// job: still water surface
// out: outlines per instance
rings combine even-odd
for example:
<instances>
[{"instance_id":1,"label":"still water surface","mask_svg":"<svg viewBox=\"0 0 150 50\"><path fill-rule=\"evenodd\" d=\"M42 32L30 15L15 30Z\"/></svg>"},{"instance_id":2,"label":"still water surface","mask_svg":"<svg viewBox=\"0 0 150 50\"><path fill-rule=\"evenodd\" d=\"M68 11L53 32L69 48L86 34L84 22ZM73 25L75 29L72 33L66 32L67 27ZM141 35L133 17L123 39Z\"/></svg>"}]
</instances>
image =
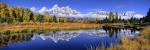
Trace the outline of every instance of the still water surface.
<instances>
[{"instance_id":1,"label":"still water surface","mask_svg":"<svg viewBox=\"0 0 150 50\"><path fill-rule=\"evenodd\" d=\"M32 34L30 33L31 34L26 33L26 34L21 33L17 35L16 34L7 36L4 36L4 38L1 34L0 41L0 48L1 46L0 50L84 50L95 49L97 47L101 47L99 48L103 47L107 48L111 46L119 45L120 44L120 40L123 38L127 37L128 38L133 38L137 36L138 36L139 32L139 31L132 29L108 29L102 28L104 29L97 29L81 30L65 30L55 31L43 32L45 33L41 32L32 32Z\"/></svg>"}]
</instances>

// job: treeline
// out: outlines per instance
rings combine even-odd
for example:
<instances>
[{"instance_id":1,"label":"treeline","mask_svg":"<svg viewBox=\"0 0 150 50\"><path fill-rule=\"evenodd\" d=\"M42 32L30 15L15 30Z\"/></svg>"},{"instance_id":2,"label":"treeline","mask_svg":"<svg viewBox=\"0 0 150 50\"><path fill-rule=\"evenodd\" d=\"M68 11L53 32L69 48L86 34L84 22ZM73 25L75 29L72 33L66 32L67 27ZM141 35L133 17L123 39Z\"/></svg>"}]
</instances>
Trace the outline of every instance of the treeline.
<instances>
[{"instance_id":1,"label":"treeline","mask_svg":"<svg viewBox=\"0 0 150 50\"><path fill-rule=\"evenodd\" d=\"M116 13L110 12L107 18L103 19L97 18L93 19L89 19L75 18L67 18L63 17L51 16L47 15L33 14L33 13L30 9L18 7L8 6L8 5L4 3L0 3L0 23L12 24L13 23L26 23L30 22L37 23L43 23L48 22L61 23L59 22L64 23L69 23L67 22L74 23L101 23L99 24L108 23L123 23L138 24L145 23L149 22L150 24L150 10L148 13L146 17L140 19L132 17L133 18L127 19L121 19L121 17L117 14L119 13Z\"/></svg>"},{"instance_id":2,"label":"treeline","mask_svg":"<svg viewBox=\"0 0 150 50\"><path fill-rule=\"evenodd\" d=\"M148 11L146 16L142 18L138 18L132 17L129 19L121 19L120 15L119 17L117 13L115 14L112 13L114 12L110 12L108 16L109 17L103 20L100 21L103 23L123 23L136 24L149 24L150 26L150 8L149 11Z\"/></svg>"},{"instance_id":3,"label":"treeline","mask_svg":"<svg viewBox=\"0 0 150 50\"><path fill-rule=\"evenodd\" d=\"M101 20L97 18L94 20L88 20L80 18L73 18L61 17L53 16L45 15L41 15L39 14L34 16L36 17L34 18L36 22L45 23L43 22L48 22L61 23L99 23L97 22Z\"/></svg>"},{"instance_id":4,"label":"treeline","mask_svg":"<svg viewBox=\"0 0 150 50\"><path fill-rule=\"evenodd\" d=\"M31 9L27 9L19 7L11 7L7 5L4 3L0 3L0 23L15 23L24 22L28 22L32 20L33 20L33 13L29 10Z\"/></svg>"},{"instance_id":5,"label":"treeline","mask_svg":"<svg viewBox=\"0 0 150 50\"><path fill-rule=\"evenodd\" d=\"M118 15L118 13L115 13L111 12L107 15L109 16L99 22L102 23L127 23L134 24L138 24L142 23L142 18L138 18L132 17L129 19L122 19L121 16Z\"/></svg>"}]
</instances>

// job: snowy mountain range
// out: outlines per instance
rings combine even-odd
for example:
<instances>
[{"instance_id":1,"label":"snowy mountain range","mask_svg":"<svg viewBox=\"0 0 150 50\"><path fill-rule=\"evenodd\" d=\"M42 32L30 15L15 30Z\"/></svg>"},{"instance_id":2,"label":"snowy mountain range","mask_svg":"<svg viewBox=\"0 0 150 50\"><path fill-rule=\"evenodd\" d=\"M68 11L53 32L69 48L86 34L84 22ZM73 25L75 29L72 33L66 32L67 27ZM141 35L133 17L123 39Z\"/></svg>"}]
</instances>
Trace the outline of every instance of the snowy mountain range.
<instances>
[{"instance_id":1,"label":"snowy mountain range","mask_svg":"<svg viewBox=\"0 0 150 50\"><path fill-rule=\"evenodd\" d=\"M63 7L59 7L57 4L55 5L51 8L49 9L45 7L42 7L42 8L38 10L34 7L30 8L31 11L36 14L47 15L54 16L54 15L58 17L62 17L75 18L99 18L103 19L107 17L108 17L109 12L101 10L99 10L95 12L96 11L92 12L84 13L84 14L76 10L69 7L70 6ZM119 16L123 19L128 19L132 17L138 18L142 18L144 16L133 11L128 11L124 13L119 13L118 16Z\"/></svg>"}]
</instances>

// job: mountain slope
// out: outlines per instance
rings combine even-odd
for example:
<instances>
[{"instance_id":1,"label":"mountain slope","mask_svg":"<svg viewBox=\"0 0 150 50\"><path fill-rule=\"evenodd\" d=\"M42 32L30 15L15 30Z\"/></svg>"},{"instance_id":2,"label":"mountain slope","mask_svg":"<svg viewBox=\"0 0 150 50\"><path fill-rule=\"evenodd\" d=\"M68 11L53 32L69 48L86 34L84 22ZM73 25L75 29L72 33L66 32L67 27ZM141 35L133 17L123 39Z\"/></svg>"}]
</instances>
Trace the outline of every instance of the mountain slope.
<instances>
[{"instance_id":1,"label":"mountain slope","mask_svg":"<svg viewBox=\"0 0 150 50\"><path fill-rule=\"evenodd\" d=\"M53 7L49 9L45 7L40 8L42 9L37 10L36 8L32 7L31 10L32 11L36 14L47 15L54 16L54 15L58 17L62 17L75 18L91 18L91 19L95 18L99 18L103 19L107 17L108 17L109 12L100 10L93 12L89 12L84 14L76 10L69 7L70 6L63 7L59 7L57 4L53 6ZM142 18L144 16L140 14L135 13L137 12L129 11L128 11L124 13L119 13L118 17L119 16L121 16L122 19L128 19L132 17L138 18Z\"/></svg>"}]
</instances>

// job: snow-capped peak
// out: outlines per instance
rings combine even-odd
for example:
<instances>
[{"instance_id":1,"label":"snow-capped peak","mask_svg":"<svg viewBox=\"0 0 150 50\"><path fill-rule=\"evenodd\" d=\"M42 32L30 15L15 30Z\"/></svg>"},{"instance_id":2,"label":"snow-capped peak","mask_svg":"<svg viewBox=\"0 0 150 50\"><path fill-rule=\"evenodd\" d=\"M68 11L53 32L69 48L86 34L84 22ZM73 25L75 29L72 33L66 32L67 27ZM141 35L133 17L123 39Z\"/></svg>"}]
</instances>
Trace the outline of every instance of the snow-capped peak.
<instances>
[{"instance_id":1,"label":"snow-capped peak","mask_svg":"<svg viewBox=\"0 0 150 50\"><path fill-rule=\"evenodd\" d=\"M38 13L43 15L48 14L48 9L46 7L42 7L38 12Z\"/></svg>"},{"instance_id":2,"label":"snow-capped peak","mask_svg":"<svg viewBox=\"0 0 150 50\"><path fill-rule=\"evenodd\" d=\"M144 15L136 13L137 12L132 11L128 11L124 13L125 14L120 15L122 19L130 19L131 17L138 18L142 18Z\"/></svg>"},{"instance_id":3,"label":"snow-capped peak","mask_svg":"<svg viewBox=\"0 0 150 50\"><path fill-rule=\"evenodd\" d=\"M72 9L68 6L64 7L59 7L57 4L55 5L48 11L52 14L68 14L66 15L75 14L73 15L80 13L76 10Z\"/></svg>"},{"instance_id":4,"label":"snow-capped peak","mask_svg":"<svg viewBox=\"0 0 150 50\"><path fill-rule=\"evenodd\" d=\"M49 9L45 7L40 8L42 9L36 10L36 8L34 7L32 7L31 10L32 11L35 13L42 14L43 15L47 14L45 15L49 15L53 16L54 15L60 17L65 17L72 18L70 17L79 18L100 18L104 19L104 18L108 17L109 12L107 11L99 10L92 12L88 12L90 13L83 14L76 10L69 7L70 6L60 7L56 4L51 8ZM138 18L142 18L144 16L133 11L128 11L125 13L120 13L116 14L119 16L121 16L122 19L130 19L132 17ZM116 15L115 13L114 14Z\"/></svg>"}]
</instances>

